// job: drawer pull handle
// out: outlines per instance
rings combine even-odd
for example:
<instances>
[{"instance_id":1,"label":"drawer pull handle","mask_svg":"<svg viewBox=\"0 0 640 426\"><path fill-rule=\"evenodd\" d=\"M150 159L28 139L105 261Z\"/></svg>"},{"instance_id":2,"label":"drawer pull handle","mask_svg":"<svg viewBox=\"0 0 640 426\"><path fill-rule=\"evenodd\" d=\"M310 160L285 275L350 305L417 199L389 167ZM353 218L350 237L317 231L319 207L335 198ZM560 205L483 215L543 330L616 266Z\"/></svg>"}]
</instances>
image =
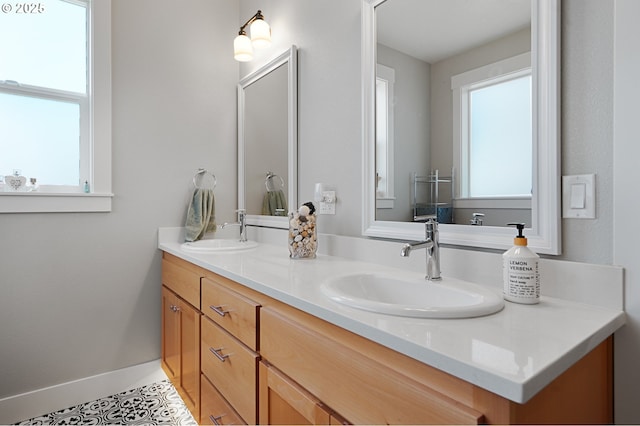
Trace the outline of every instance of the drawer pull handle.
<instances>
[{"instance_id":1,"label":"drawer pull handle","mask_svg":"<svg viewBox=\"0 0 640 426\"><path fill-rule=\"evenodd\" d=\"M226 358L227 358L231 355L228 354L222 355L219 351L223 350L221 349L223 348L215 349L212 347L209 348L209 349L221 362L225 362Z\"/></svg>"},{"instance_id":2,"label":"drawer pull handle","mask_svg":"<svg viewBox=\"0 0 640 426\"><path fill-rule=\"evenodd\" d=\"M223 416L224 415L222 415L215 417L213 415L209 415L209 419L212 421L214 425L219 426L222 424L219 422Z\"/></svg>"},{"instance_id":3,"label":"drawer pull handle","mask_svg":"<svg viewBox=\"0 0 640 426\"><path fill-rule=\"evenodd\" d=\"M219 315L224 317L229 311L224 311L222 308L222 306L216 306L210 305L209 307L215 312Z\"/></svg>"},{"instance_id":4,"label":"drawer pull handle","mask_svg":"<svg viewBox=\"0 0 640 426\"><path fill-rule=\"evenodd\" d=\"M177 312L181 309L179 307L175 305L171 305L170 307L171 311L176 312Z\"/></svg>"}]
</instances>

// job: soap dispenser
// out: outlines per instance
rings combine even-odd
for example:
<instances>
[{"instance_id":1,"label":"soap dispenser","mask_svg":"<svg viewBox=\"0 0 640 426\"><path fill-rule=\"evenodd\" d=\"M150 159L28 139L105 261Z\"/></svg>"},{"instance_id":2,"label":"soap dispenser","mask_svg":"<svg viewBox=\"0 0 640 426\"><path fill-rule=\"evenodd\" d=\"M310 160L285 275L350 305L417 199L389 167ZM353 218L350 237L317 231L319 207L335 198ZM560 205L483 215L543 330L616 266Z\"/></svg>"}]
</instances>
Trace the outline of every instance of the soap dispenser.
<instances>
[{"instance_id":1,"label":"soap dispenser","mask_svg":"<svg viewBox=\"0 0 640 426\"><path fill-rule=\"evenodd\" d=\"M503 254L503 291L504 299L511 302L526 304L534 304L539 303L540 297L540 289L539 256L527 247L527 240L523 234L525 223L509 223L508 226L517 226L518 234L514 240L514 246Z\"/></svg>"}]
</instances>

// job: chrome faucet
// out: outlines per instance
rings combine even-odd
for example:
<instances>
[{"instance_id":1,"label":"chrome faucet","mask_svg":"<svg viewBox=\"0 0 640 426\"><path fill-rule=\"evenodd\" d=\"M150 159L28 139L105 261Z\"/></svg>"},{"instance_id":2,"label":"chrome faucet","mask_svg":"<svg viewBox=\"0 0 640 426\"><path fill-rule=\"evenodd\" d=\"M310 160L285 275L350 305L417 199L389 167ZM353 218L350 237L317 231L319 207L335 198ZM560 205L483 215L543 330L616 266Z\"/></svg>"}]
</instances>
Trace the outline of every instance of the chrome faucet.
<instances>
[{"instance_id":1,"label":"chrome faucet","mask_svg":"<svg viewBox=\"0 0 640 426\"><path fill-rule=\"evenodd\" d=\"M470 225L478 226L482 226L483 224L483 219L485 215L482 213L474 213L472 214L473 218L470 221Z\"/></svg>"},{"instance_id":2,"label":"chrome faucet","mask_svg":"<svg viewBox=\"0 0 640 426\"><path fill-rule=\"evenodd\" d=\"M237 209L237 222L231 223L227 223L225 222L222 226L223 230L227 226L239 226L240 234L240 242L247 242L246 229L246 209Z\"/></svg>"},{"instance_id":3,"label":"chrome faucet","mask_svg":"<svg viewBox=\"0 0 640 426\"><path fill-rule=\"evenodd\" d=\"M441 280L440 269L439 240L438 224L436 220L430 217L425 224L425 241L405 244L401 250L401 256L408 257L412 250L426 248L426 279L430 281Z\"/></svg>"}]
</instances>

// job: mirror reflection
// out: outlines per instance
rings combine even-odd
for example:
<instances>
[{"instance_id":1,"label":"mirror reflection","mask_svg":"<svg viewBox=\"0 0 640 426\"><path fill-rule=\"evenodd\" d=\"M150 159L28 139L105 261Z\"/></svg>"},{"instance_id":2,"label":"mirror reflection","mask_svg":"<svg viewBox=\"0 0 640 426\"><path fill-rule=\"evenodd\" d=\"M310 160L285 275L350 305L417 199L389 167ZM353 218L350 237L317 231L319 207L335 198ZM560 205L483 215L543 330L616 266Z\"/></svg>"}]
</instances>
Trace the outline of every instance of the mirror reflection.
<instances>
[{"instance_id":1,"label":"mirror reflection","mask_svg":"<svg viewBox=\"0 0 640 426\"><path fill-rule=\"evenodd\" d=\"M451 94L450 104L442 104L433 97L428 102L428 112L418 108L405 110L400 120L398 110L401 103L395 87L401 79L396 71L390 80L395 96L389 97L386 130L393 138L387 140L386 156L380 157L380 151L376 149L376 132L381 133L377 127L376 92L378 41L398 50L383 34L384 16L378 21L378 9L385 14L382 8L394 4L409 6L394 18L389 19L395 35L406 33L416 34L415 28L454 29L446 33L439 33L428 42L421 40L418 46L439 44L442 40L456 40L474 26L493 28L492 16L497 16L499 21L507 21L500 10L488 15L480 13L490 4L497 3L506 11L522 0L498 0L466 1L462 10L483 6L474 12L470 22L447 22L444 11L449 5L460 4L454 0L362 0L363 154L363 236L420 241L424 236L424 224L414 220L411 192L413 175L430 177L432 171L438 170L438 193L435 201L426 201L436 214L441 202L448 202L446 191L452 192L452 218L459 217L466 203L471 202L470 212L484 214L478 202L487 202L495 211L484 210L487 214L475 217L485 226L443 223L439 228L441 243L446 244L497 249L512 247L513 233L504 223L515 219L497 220L497 226L488 226L498 211L512 212L520 207L530 212L531 220L517 220L527 223L528 245L538 253L557 254L561 253L560 184L560 65L559 61L560 37L560 0L531 0L526 12L530 26L530 37L522 35L529 43L529 49L515 54L513 72L527 68L520 62L530 56L532 80L532 165L518 158L509 160L517 162L532 175L530 193L522 197L459 197L461 191L472 190L476 183L455 170L468 162L470 153L450 141L469 130L446 123L444 129L451 129L451 136L446 136L435 130L438 124L455 120L451 111L461 111L468 106ZM494 76L491 64L501 65L506 57L494 57L490 61L474 64L475 68L452 70L447 82L436 84L430 77L428 93L418 96L426 98L439 90L465 89L468 77L476 77L474 71L479 70ZM402 120L424 124L428 130L414 139L421 141L428 137L429 145L419 145L424 152L415 154L403 163L397 160L402 153L398 146L405 144L415 127L400 138L396 129ZM382 218L381 210L389 211L397 207L405 212L406 219ZM482 165L490 176L506 173L496 171L483 160ZM459 64L454 55L448 65L453 69ZM420 4L431 5L428 13L420 9ZM385 170L376 167L383 161L390 165ZM443 205L439 215L448 215L447 206ZM426 156L426 160L415 164L409 162ZM481 49L469 59L479 59ZM498 52L506 51L510 43L506 43ZM501 153L490 151L490 159ZM502 181L510 180L510 176L501 175ZM385 186L394 193L384 193ZM405 57L416 57L408 52ZM412 17L419 17L418 24ZM430 74L436 74L429 66ZM526 25L521 29L526 34ZM483 41L481 47L490 41Z\"/></svg>"},{"instance_id":2,"label":"mirror reflection","mask_svg":"<svg viewBox=\"0 0 640 426\"><path fill-rule=\"evenodd\" d=\"M238 208L246 210L246 224L286 228L289 206L296 206L297 180L297 97L296 47L292 45L290 49L241 80L238 85Z\"/></svg>"},{"instance_id":3,"label":"mirror reflection","mask_svg":"<svg viewBox=\"0 0 640 426\"><path fill-rule=\"evenodd\" d=\"M375 129L375 180L376 202L375 221L420 222L436 214L439 222L472 225L503 226L508 222L532 223L532 195L535 145L532 113L531 0L484 0L480 2L461 0L386 0L375 7L376 40Z\"/></svg>"},{"instance_id":4,"label":"mirror reflection","mask_svg":"<svg viewBox=\"0 0 640 426\"><path fill-rule=\"evenodd\" d=\"M287 67L283 64L244 89L245 105L244 117L245 121L245 213L253 215L286 216L288 209L286 195L287 191L287 130L287 84L288 78Z\"/></svg>"}]
</instances>

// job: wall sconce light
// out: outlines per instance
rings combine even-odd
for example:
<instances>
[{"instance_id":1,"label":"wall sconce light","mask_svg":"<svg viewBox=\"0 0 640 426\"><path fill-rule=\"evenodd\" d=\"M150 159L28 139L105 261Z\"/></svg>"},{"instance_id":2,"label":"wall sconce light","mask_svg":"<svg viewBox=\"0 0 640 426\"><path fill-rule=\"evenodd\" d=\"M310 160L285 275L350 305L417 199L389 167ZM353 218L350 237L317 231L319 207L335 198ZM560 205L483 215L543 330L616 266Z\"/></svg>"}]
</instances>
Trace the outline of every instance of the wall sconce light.
<instances>
[{"instance_id":1,"label":"wall sconce light","mask_svg":"<svg viewBox=\"0 0 640 426\"><path fill-rule=\"evenodd\" d=\"M235 60L243 62L250 61L253 59L253 46L260 48L268 47L271 43L271 30L268 24L265 20L260 10L258 10L256 14L251 17L244 25L240 27L240 31L234 41L234 56ZM245 28L251 23L250 29L251 39L246 35Z\"/></svg>"}]
</instances>

